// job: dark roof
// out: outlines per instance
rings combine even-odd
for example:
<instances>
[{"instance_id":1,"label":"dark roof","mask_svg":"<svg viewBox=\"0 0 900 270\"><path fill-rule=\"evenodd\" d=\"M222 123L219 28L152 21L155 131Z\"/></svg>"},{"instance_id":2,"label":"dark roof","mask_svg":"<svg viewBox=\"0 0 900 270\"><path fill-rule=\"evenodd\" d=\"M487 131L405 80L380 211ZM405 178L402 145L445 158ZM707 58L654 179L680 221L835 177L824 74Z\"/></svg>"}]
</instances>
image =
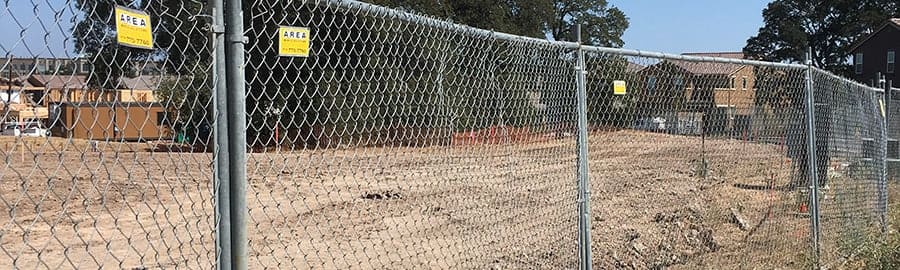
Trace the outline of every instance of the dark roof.
<instances>
[{"instance_id":1,"label":"dark roof","mask_svg":"<svg viewBox=\"0 0 900 270\"><path fill-rule=\"evenodd\" d=\"M0 90L5 90L11 86L17 88L17 89L22 88L35 88L35 86L29 82L25 76L22 76L14 78L10 79L11 78L0 77Z\"/></svg>"},{"instance_id":2,"label":"dark roof","mask_svg":"<svg viewBox=\"0 0 900 270\"><path fill-rule=\"evenodd\" d=\"M27 81L37 87L41 87L49 89L81 89L88 88L87 77L82 75L48 75L37 74L29 76ZM148 76L146 75L133 78L121 78L117 88L121 89L150 90L156 90L166 77L162 76Z\"/></svg>"},{"instance_id":3,"label":"dark roof","mask_svg":"<svg viewBox=\"0 0 900 270\"><path fill-rule=\"evenodd\" d=\"M636 72L641 70L646 67L635 63L629 62L627 62L626 68L626 72Z\"/></svg>"},{"instance_id":4,"label":"dark roof","mask_svg":"<svg viewBox=\"0 0 900 270\"><path fill-rule=\"evenodd\" d=\"M734 73L741 69L744 65L728 63L704 62L700 62L677 60L666 60L665 62L671 63L688 72L693 74L708 75L720 74L729 75ZM741 52L712 52L710 53L684 53L683 55L693 56L726 58L739 59L743 59L745 55Z\"/></svg>"},{"instance_id":5,"label":"dark roof","mask_svg":"<svg viewBox=\"0 0 900 270\"><path fill-rule=\"evenodd\" d=\"M874 31L865 37L856 42L851 48L849 52L854 52L863 44L883 30L887 28L885 27L891 26L900 31L900 18L890 18L883 24Z\"/></svg>"},{"instance_id":6,"label":"dark roof","mask_svg":"<svg viewBox=\"0 0 900 270\"><path fill-rule=\"evenodd\" d=\"M119 89L150 90L156 90L159 86L166 78L163 76L153 76L146 75L133 78L122 78L119 85Z\"/></svg>"},{"instance_id":7,"label":"dark roof","mask_svg":"<svg viewBox=\"0 0 900 270\"><path fill-rule=\"evenodd\" d=\"M42 87L50 89L83 89L88 87L86 76L80 75L50 75L36 74L29 76L28 81L32 84L38 87Z\"/></svg>"}]
</instances>

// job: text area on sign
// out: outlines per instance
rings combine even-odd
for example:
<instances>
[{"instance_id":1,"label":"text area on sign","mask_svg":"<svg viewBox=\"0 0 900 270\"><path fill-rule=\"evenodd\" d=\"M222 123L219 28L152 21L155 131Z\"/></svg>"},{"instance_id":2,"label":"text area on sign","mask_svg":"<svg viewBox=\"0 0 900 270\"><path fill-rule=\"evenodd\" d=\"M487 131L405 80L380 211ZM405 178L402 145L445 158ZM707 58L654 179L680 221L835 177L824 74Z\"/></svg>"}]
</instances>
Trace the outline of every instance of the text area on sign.
<instances>
[{"instance_id":1,"label":"text area on sign","mask_svg":"<svg viewBox=\"0 0 900 270\"><path fill-rule=\"evenodd\" d=\"M311 33L308 27L299 27L281 26L279 29L279 55L287 57L309 57Z\"/></svg>"},{"instance_id":2,"label":"text area on sign","mask_svg":"<svg viewBox=\"0 0 900 270\"><path fill-rule=\"evenodd\" d=\"M153 44L152 27L149 15L144 12L127 8L120 6L116 6L115 11L116 25L117 41L120 45L137 48L148 49L153 49Z\"/></svg>"}]
</instances>

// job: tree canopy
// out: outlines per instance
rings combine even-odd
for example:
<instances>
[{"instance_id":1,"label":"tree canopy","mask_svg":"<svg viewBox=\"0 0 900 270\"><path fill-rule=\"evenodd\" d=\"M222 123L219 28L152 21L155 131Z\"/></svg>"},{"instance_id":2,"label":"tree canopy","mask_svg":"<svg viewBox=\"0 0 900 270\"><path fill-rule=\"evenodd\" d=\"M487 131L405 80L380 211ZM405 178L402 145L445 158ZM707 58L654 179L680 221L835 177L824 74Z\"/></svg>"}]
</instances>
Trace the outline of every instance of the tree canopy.
<instances>
[{"instance_id":1,"label":"tree canopy","mask_svg":"<svg viewBox=\"0 0 900 270\"><path fill-rule=\"evenodd\" d=\"M432 0L369 0L371 3L418 12L442 18L446 18L465 25L502 32L539 38L551 37L555 40L572 40L571 31L576 21L582 24L582 39L587 44L603 46L621 47L624 43L621 37L629 25L628 19L622 11L617 8L608 6L607 0Z\"/></svg>"},{"instance_id":2,"label":"tree canopy","mask_svg":"<svg viewBox=\"0 0 900 270\"><path fill-rule=\"evenodd\" d=\"M244 24L248 38L246 57L248 136L251 145L262 146L287 142L309 146L329 145L325 139L331 137L344 143L355 140L371 143L418 138L410 134L442 128L477 129L500 123L514 125L525 124L525 116L536 117L524 93L503 90L504 85L522 83L511 72L516 69L562 66L569 60L563 50L514 50L513 45L420 24L338 9L314 9L306 2L279 0L243 0ZM139 1L115 0L118 4L149 12L154 28L155 50L133 49L116 45L111 1L77 0L76 5L84 14L73 28L77 52L90 59L94 67L92 81L97 87L113 88L120 78L138 75L135 64L159 64L168 79L156 91L157 98L173 113L172 123L176 129L200 126L211 117L211 52L207 7L200 1ZM569 40L572 27L577 21L583 25L582 38L589 45L622 46L621 36L628 25L626 16L618 9L608 7L605 0L369 0L376 4L432 16L479 28L544 39ZM279 24L309 26L315 33L314 52L307 58L280 57L275 49ZM438 112L430 112L438 104L450 104ZM551 76L569 76L567 72L548 72ZM574 97L555 97L562 104ZM410 29L432 33L425 36Z\"/></svg>"},{"instance_id":3,"label":"tree canopy","mask_svg":"<svg viewBox=\"0 0 900 270\"><path fill-rule=\"evenodd\" d=\"M764 26L760 28L758 34L750 38L743 50L747 57L760 60L798 62L805 60L807 48L812 49L812 59L815 66L843 75L849 75L850 67L848 60L851 47L858 41L873 31L892 16L900 16L900 2L893 0L776 0L769 4L763 11Z\"/></svg>"}]
</instances>

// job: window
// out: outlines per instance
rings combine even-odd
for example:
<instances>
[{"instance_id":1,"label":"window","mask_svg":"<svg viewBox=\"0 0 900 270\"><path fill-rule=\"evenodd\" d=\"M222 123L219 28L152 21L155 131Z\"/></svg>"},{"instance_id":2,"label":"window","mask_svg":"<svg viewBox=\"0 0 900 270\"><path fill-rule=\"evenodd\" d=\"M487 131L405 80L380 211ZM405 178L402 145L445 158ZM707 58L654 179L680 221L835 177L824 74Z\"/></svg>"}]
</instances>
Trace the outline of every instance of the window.
<instances>
[{"instance_id":1,"label":"window","mask_svg":"<svg viewBox=\"0 0 900 270\"><path fill-rule=\"evenodd\" d=\"M888 51L887 54L887 62L886 73L894 73L895 65L895 51Z\"/></svg>"},{"instance_id":2,"label":"window","mask_svg":"<svg viewBox=\"0 0 900 270\"><path fill-rule=\"evenodd\" d=\"M862 74L863 70L863 54L861 53L856 53L854 59L855 74Z\"/></svg>"},{"instance_id":3,"label":"window","mask_svg":"<svg viewBox=\"0 0 900 270\"><path fill-rule=\"evenodd\" d=\"M682 90L683 88L684 83L683 82L683 77L681 76L676 76L674 79L674 85L676 90Z\"/></svg>"},{"instance_id":4,"label":"window","mask_svg":"<svg viewBox=\"0 0 900 270\"><path fill-rule=\"evenodd\" d=\"M748 81L746 76L744 77L742 77L742 88L743 90L747 90L748 88Z\"/></svg>"},{"instance_id":5,"label":"window","mask_svg":"<svg viewBox=\"0 0 900 270\"><path fill-rule=\"evenodd\" d=\"M735 90L735 82L736 78L732 76L730 80L729 88L733 90L734 88Z\"/></svg>"},{"instance_id":6,"label":"window","mask_svg":"<svg viewBox=\"0 0 900 270\"><path fill-rule=\"evenodd\" d=\"M655 92L656 84L656 79L658 79L654 76L649 76L648 79L647 84L648 92L651 93Z\"/></svg>"}]
</instances>

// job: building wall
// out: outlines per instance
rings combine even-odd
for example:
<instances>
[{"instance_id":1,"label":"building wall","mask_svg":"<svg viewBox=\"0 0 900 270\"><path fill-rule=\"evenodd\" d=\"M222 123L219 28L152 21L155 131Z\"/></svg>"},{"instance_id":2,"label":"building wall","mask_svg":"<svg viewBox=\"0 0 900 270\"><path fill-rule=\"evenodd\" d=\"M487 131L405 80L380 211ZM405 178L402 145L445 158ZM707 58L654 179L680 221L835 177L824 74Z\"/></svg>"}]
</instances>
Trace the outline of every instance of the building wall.
<instances>
[{"instance_id":1,"label":"building wall","mask_svg":"<svg viewBox=\"0 0 900 270\"><path fill-rule=\"evenodd\" d=\"M157 103L120 103L113 107L108 104L96 104L81 106L65 105L61 106L61 119L63 130L56 130L62 133L57 135L81 139L104 140L115 140L122 139L131 141L154 140L170 137L168 129L164 126L159 125L159 113L166 111ZM117 126L119 133L114 132Z\"/></svg>"},{"instance_id":2,"label":"building wall","mask_svg":"<svg viewBox=\"0 0 900 270\"><path fill-rule=\"evenodd\" d=\"M153 90L119 90L113 91L107 90L101 91L97 90L77 89L50 89L45 96L45 106L51 103L65 103L69 102L74 103L85 102L110 102L118 100L119 102L128 103L132 102L143 103L157 102ZM63 99L65 94L68 99ZM118 98L115 96L118 94Z\"/></svg>"},{"instance_id":3,"label":"building wall","mask_svg":"<svg viewBox=\"0 0 900 270\"><path fill-rule=\"evenodd\" d=\"M150 90L129 90L120 90L120 102L139 102L143 103L150 102L155 102L157 101L154 94L154 91Z\"/></svg>"},{"instance_id":4,"label":"building wall","mask_svg":"<svg viewBox=\"0 0 900 270\"><path fill-rule=\"evenodd\" d=\"M900 67L896 62L900 59L900 30L894 27L889 25L867 40L853 51L854 63L854 67L857 60L855 57L856 53L863 53L863 68L862 73L854 73L854 79L869 86L875 78L877 73L884 74L888 80L893 80L893 87L900 87L897 74ZM886 74L887 62L887 51L895 51L895 63L894 67L895 71L891 74Z\"/></svg>"},{"instance_id":5,"label":"building wall","mask_svg":"<svg viewBox=\"0 0 900 270\"><path fill-rule=\"evenodd\" d=\"M0 73L6 74L11 68L14 74L15 73L19 75L54 73L67 74L84 74L90 71L90 64L84 59L47 58L14 58L9 60L9 64L5 66L0 66Z\"/></svg>"},{"instance_id":6,"label":"building wall","mask_svg":"<svg viewBox=\"0 0 900 270\"><path fill-rule=\"evenodd\" d=\"M752 65L743 67L733 74L734 83L727 88L715 88L715 102L717 106L724 107L733 107L736 114L743 115L748 115L752 113L753 106L756 94L754 80L755 79ZM745 80L747 81L745 87L743 81Z\"/></svg>"}]
</instances>

